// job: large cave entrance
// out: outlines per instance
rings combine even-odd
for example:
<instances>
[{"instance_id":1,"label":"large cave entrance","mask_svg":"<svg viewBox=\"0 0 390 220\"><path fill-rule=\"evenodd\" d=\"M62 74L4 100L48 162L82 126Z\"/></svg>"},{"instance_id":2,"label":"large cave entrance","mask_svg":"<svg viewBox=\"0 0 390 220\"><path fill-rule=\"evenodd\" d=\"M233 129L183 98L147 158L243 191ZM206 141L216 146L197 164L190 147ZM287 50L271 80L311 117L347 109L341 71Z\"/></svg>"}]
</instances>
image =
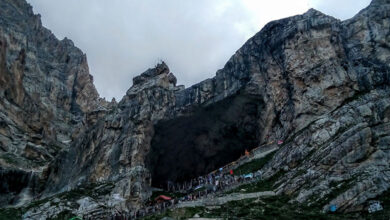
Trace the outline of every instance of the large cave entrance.
<instances>
[{"instance_id":1,"label":"large cave entrance","mask_svg":"<svg viewBox=\"0 0 390 220\"><path fill-rule=\"evenodd\" d=\"M192 114L165 121L162 121L155 125L155 134L152 140L151 149L147 158L147 165L151 172L152 176L152 185L158 187L162 187L166 185L167 181L180 182L205 174L237 159L244 154L245 149L251 150L259 144L259 138L261 131L259 120L264 104L259 98L247 95L238 94L212 105L194 110Z\"/></svg>"}]
</instances>

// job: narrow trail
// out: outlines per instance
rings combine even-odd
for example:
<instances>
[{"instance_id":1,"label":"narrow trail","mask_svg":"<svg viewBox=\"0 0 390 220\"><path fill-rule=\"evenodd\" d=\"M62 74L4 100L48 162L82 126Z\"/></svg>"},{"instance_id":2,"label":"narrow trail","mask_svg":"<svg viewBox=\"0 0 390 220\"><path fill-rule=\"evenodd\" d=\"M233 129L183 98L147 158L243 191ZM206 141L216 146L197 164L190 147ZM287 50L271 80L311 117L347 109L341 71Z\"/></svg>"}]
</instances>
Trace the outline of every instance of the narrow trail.
<instances>
[{"instance_id":1,"label":"narrow trail","mask_svg":"<svg viewBox=\"0 0 390 220\"><path fill-rule=\"evenodd\" d=\"M275 192L271 191L263 191L265 192L245 193L234 193L224 196L218 197L204 198L192 201L188 201L180 203L175 207L178 208L191 207L204 206L215 206L224 204L231 201L236 201L246 199L255 198L266 197L275 196L276 194Z\"/></svg>"},{"instance_id":2,"label":"narrow trail","mask_svg":"<svg viewBox=\"0 0 390 220\"><path fill-rule=\"evenodd\" d=\"M262 158L275 151L279 149L280 147L279 145L273 142L266 144L253 149L250 152L250 156L248 156L244 155L239 158L236 160L222 167L224 171L228 171L232 169L235 169L240 166L251 161ZM215 170L210 173L215 173L219 170Z\"/></svg>"}]
</instances>

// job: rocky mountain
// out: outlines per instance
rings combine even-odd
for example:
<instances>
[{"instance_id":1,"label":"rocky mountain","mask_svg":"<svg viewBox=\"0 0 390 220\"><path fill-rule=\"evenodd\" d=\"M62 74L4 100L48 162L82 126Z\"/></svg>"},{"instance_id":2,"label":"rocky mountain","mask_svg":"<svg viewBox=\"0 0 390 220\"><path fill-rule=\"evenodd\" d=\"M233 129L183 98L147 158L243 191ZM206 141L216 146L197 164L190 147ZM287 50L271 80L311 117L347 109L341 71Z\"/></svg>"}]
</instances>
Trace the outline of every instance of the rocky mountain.
<instances>
[{"instance_id":1,"label":"rocky mountain","mask_svg":"<svg viewBox=\"0 0 390 220\"><path fill-rule=\"evenodd\" d=\"M29 180L38 178L49 162L55 158L60 150L68 148L83 130L88 127L87 116L98 109L99 96L93 84L93 78L89 73L86 56L67 39L60 41L48 30L42 26L39 15L34 15L31 6L24 1L5 0L0 2L0 171L1 175L0 194L0 204L4 204L18 202L13 198L22 189L27 186Z\"/></svg>"},{"instance_id":2,"label":"rocky mountain","mask_svg":"<svg viewBox=\"0 0 390 220\"><path fill-rule=\"evenodd\" d=\"M151 187L163 187L168 181L179 182L205 174L238 158L243 152L273 141L283 140L283 144L262 169L265 178L276 179L273 190L279 195L288 195L291 202L310 205L318 205L325 211L334 203L341 212L361 211L366 208L368 200L376 198L389 189L390 101L390 0L373 0L368 7L349 20L341 21L313 9L303 14L271 22L242 46L215 76L188 88L177 86L177 80L164 62L133 78L133 84L119 103L107 103L99 98L88 71L85 55L67 39L60 41L41 25L38 15L33 14L30 6L22 0L12 1L5 0L0 3L0 55L1 111L0 148L1 181L2 205L23 202L24 188L30 188L30 195L43 200L94 184L101 194L79 199L78 206L68 205L64 202L48 217L69 209L76 214L88 212L85 204L131 210L139 208L151 195ZM48 208L46 204L29 211L27 217Z\"/></svg>"}]
</instances>

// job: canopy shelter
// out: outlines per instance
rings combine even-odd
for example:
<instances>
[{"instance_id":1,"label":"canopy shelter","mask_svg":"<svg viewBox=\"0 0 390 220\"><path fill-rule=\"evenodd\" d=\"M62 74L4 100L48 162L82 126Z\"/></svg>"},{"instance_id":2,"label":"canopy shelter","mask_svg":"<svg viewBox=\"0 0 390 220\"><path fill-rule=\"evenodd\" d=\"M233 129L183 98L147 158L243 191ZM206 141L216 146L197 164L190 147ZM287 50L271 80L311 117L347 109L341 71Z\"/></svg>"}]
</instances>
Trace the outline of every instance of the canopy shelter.
<instances>
[{"instance_id":1,"label":"canopy shelter","mask_svg":"<svg viewBox=\"0 0 390 220\"><path fill-rule=\"evenodd\" d=\"M168 196L163 195L159 195L159 196L155 198L155 201L159 203L162 202L171 200L172 198Z\"/></svg>"},{"instance_id":2,"label":"canopy shelter","mask_svg":"<svg viewBox=\"0 0 390 220\"><path fill-rule=\"evenodd\" d=\"M195 187L194 190L197 190L205 186L203 185L199 185Z\"/></svg>"},{"instance_id":3,"label":"canopy shelter","mask_svg":"<svg viewBox=\"0 0 390 220\"><path fill-rule=\"evenodd\" d=\"M250 178L250 179L253 178L253 173L248 173L250 174L245 174L244 177L245 179Z\"/></svg>"}]
</instances>

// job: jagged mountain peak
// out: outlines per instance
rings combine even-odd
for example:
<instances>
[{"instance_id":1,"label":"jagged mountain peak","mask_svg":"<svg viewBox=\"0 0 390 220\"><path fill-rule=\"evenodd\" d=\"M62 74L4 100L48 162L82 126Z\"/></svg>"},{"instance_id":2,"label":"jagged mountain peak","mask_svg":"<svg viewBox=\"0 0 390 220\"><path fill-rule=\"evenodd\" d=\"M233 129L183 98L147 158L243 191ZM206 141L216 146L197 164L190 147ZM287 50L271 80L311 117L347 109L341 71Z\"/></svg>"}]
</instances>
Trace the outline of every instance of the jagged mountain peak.
<instances>
[{"instance_id":1,"label":"jagged mountain peak","mask_svg":"<svg viewBox=\"0 0 390 220\"><path fill-rule=\"evenodd\" d=\"M169 74L170 72L169 68L166 64L165 62L162 62L158 64L153 68L151 68L147 70L138 76L134 77L133 80L133 85L135 85L145 83L145 81L151 80L153 78L162 74Z\"/></svg>"},{"instance_id":2,"label":"jagged mountain peak","mask_svg":"<svg viewBox=\"0 0 390 220\"><path fill-rule=\"evenodd\" d=\"M313 8L311 8L306 12L301 15L303 16L312 18L320 16L330 17L330 16L325 14L318 10Z\"/></svg>"},{"instance_id":3,"label":"jagged mountain peak","mask_svg":"<svg viewBox=\"0 0 390 220\"><path fill-rule=\"evenodd\" d=\"M126 94L129 96L131 96L143 90L155 87L160 87L168 89L174 89L176 85L177 80L175 76L170 72L169 68L165 62L158 63L154 68L150 68L141 74L133 78L133 84Z\"/></svg>"}]
</instances>

